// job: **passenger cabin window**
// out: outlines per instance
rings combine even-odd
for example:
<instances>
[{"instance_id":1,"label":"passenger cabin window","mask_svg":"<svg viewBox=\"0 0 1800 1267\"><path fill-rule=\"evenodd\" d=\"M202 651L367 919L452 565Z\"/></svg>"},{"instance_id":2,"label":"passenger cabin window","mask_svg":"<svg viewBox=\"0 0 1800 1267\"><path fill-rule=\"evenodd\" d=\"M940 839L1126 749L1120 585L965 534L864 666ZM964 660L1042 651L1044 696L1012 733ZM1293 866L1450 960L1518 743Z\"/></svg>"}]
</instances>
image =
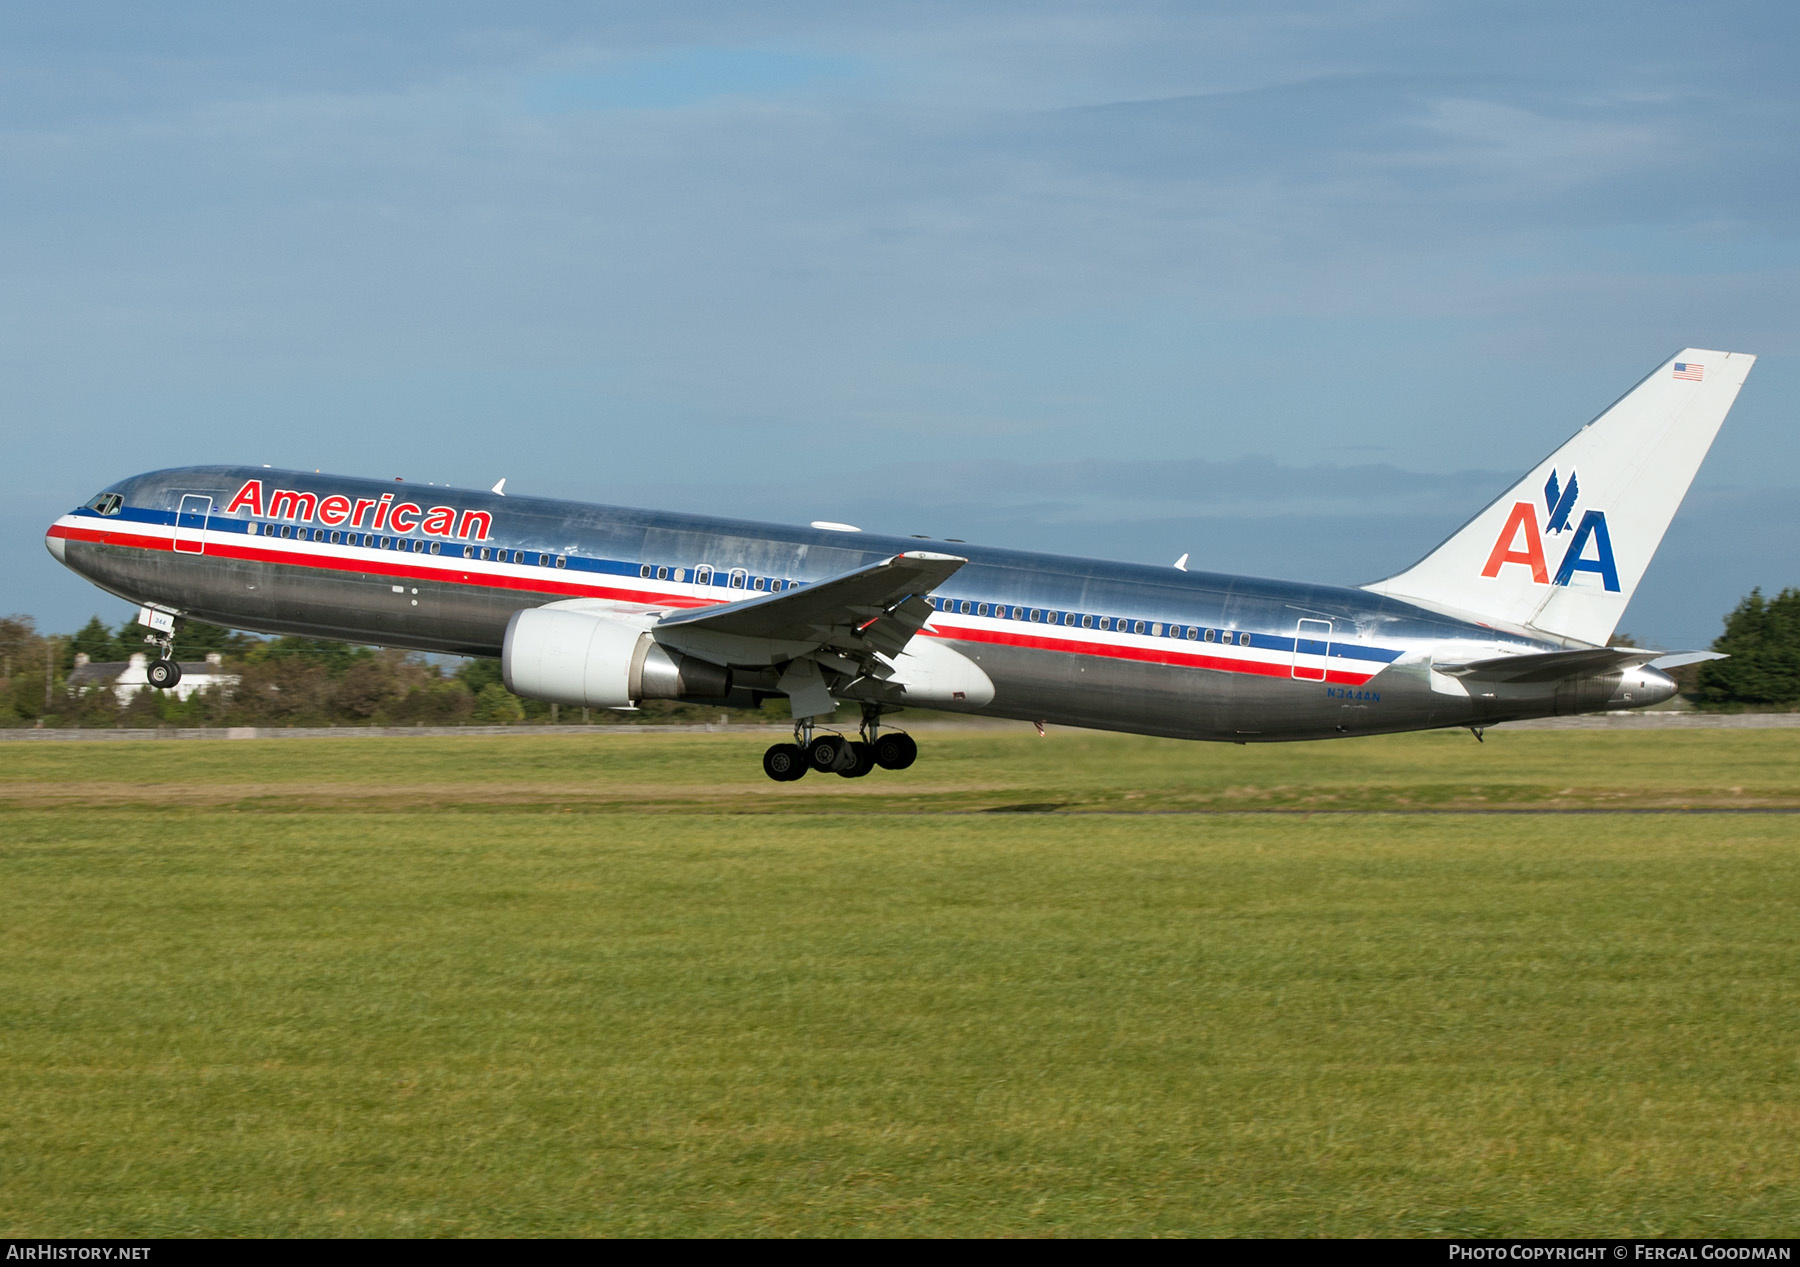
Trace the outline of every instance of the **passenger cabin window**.
<instances>
[{"instance_id":1,"label":"passenger cabin window","mask_svg":"<svg viewBox=\"0 0 1800 1267\"><path fill-rule=\"evenodd\" d=\"M745 569L733 569L730 574L730 588L744 589L749 575Z\"/></svg>"},{"instance_id":2,"label":"passenger cabin window","mask_svg":"<svg viewBox=\"0 0 1800 1267\"><path fill-rule=\"evenodd\" d=\"M566 556L558 555L554 565L559 568L566 568L568 560Z\"/></svg>"},{"instance_id":3,"label":"passenger cabin window","mask_svg":"<svg viewBox=\"0 0 1800 1267\"><path fill-rule=\"evenodd\" d=\"M696 568L694 574L696 584L707 585L712 584L712 570L710 566L703 565Z\"/></svg>"},{"instance_id":4,"label":"passenger cabin window","mask_svg":"<svg viewBox=\"0 0 1800 1267\"><path fill-rule=\"evenodd\" d=\"M1094 618L1090 615L1084 615L1082 619L1082 627L1088 629L1093 628L1094 622Z\"/></svg>"}]
</instances>

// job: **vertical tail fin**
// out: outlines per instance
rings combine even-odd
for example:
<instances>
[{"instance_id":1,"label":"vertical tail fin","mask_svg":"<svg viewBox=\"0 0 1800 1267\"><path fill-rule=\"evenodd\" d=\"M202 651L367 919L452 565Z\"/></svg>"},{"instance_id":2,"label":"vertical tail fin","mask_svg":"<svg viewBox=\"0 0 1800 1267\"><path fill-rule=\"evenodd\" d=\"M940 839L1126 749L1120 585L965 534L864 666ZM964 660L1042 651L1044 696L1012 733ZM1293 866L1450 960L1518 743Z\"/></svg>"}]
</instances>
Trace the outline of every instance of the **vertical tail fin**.
<instances>
[{"instance_id":1,"label":"vertical tail fin","mask_svg":"<svg viewBox=\"0 0 1800 1267\"><path fill-rule=\"evenodd\" d=\"M1364 587L1376 592L1601 646L1610 637L1756 358L1750 355L1689 348L1671 358L1426 557L1408 570Z\"/></svg>"}]
</instances>

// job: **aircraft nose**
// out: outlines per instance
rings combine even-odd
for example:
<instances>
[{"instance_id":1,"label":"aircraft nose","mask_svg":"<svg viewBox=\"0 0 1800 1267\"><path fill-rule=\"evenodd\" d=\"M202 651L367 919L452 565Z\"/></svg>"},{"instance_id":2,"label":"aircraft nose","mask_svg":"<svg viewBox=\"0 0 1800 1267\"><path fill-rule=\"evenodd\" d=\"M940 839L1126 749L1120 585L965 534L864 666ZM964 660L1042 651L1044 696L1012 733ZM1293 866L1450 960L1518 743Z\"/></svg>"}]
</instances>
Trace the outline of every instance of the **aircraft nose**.
<instances>
[{"instance_id":1,"label":"aircraft nose","mask_svg":"<svg viewBox=\"0 0 1800 1267\"><path fill-rule=\"evenodd\" d=\"M66 541L61 537L54 534L54 528L46 533L45 542L47 549L58 562L66 565Z\"/></svg>"}]
</instances>

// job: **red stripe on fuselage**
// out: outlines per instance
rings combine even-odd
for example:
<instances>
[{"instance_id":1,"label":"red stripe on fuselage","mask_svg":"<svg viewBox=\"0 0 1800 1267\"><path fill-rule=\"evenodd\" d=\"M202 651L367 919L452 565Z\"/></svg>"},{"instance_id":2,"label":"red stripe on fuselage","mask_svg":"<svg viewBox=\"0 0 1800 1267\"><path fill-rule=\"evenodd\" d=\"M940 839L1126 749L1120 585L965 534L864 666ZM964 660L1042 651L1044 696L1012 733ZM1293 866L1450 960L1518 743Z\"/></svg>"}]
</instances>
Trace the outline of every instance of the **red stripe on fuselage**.
<instances>
[{"instance_id":1,"label":"red stripe on fuselage","mask_svg":"<svg viewBox=\"0 0 1800 1267\"><path fill-rule=\"evenodd\" d=\"M262 562L289 566L408 579L459 582L524 592L563 594L572 597L603 597L670 607L700 607L713 605L714 601L624 588L590 585L548 576L525 578L459 570L456 565L475 561L451 558L441 567L402 564L379 557L351 558L322 554L306 554L207 541L203 557ZM73 540L167 551L173 549L172 537L159 537L116 531L100 532L55 525L47 535Z\"/></svg>"},{"instance_id":2,"label":"red stripe on fuselage","mask_svg":"<svg viewBox=\"0 0 1800 1267\"><path fill-rule=\"evenodd\" d=\"M1281 678L1293 676L1291 664L1236 659L1201 653L1124 645L1108 644L1030 634L1016 634L994 630L940 626L925 632L956 640L1041 649L1070 654L1077 654ZM1331 669L1324 680L1333 683L1360 685L1371 679L1375 674Z\"/></svg>"},{"instance_id":3,"label":"red stripe on fuselage","mask_svg":"<svg viewBox=\"0 0 1800 1267\"><path fill-rule=\"evenodd\" d=\"M551 578L524 578L389 562L384 558L348 558L280 551L207 540L203 557L225 558L323 570L360 573L407 579L455 582L516 591L600 598L665 607L699 608L726 604L737 600L697 598ZM948 625L936 620L922 633L950 641L963 641L1278 678L1292 677L1291 664L1227 658L1216 655ZM58 525L52 525L47 535L67 540L173 552L173 538L113 529L102 531ZM1363 685L1376 675L1333 668L1327 671L1323 684Z\"/></svg>"}]
</instances>

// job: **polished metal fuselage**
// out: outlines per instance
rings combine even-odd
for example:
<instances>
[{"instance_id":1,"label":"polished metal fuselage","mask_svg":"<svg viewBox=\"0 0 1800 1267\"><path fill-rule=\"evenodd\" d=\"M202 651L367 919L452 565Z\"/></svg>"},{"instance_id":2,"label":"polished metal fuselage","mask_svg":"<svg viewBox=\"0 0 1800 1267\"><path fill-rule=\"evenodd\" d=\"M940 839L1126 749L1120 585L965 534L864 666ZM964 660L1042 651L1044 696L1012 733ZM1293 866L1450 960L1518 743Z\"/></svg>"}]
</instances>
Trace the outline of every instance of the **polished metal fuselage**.
<instances>
[{"instance_id":1,"label":"polished metal fuselage","mask_svg":"<svg viewBox=\"0 0 1800 1267\"><path fill-rule=\"evenodd\" d=\"M1617 681L1471 688L1434 668L1434 663L1561 648L1561 643L1472 622L1346 586L1310 585L966 545L255 468L219 466L161 470L114 484L119 506L111 515L83 507L52 525L48 544L64 564L119 597L239 629L476 656L499 656L509 616L521 608L579 597L650 611L697 607L825 579L911 549L952 552L969 560L931 599L938 612L925 632L977 663L995 686L991 702L934 701L931 707L1023 720L1195 739L1247 742L1306 739L1456 726L1654 702L1620 690ZM275 515L270 501L279 488L357 506L357 519L328 526L316 513ZM418 521L435 506L454 513L450 532L424 533ZM403 531L362 506L412 505ZM252 481L261 485L256 505L241 504Z\"/></svg>"}]
</instances>

